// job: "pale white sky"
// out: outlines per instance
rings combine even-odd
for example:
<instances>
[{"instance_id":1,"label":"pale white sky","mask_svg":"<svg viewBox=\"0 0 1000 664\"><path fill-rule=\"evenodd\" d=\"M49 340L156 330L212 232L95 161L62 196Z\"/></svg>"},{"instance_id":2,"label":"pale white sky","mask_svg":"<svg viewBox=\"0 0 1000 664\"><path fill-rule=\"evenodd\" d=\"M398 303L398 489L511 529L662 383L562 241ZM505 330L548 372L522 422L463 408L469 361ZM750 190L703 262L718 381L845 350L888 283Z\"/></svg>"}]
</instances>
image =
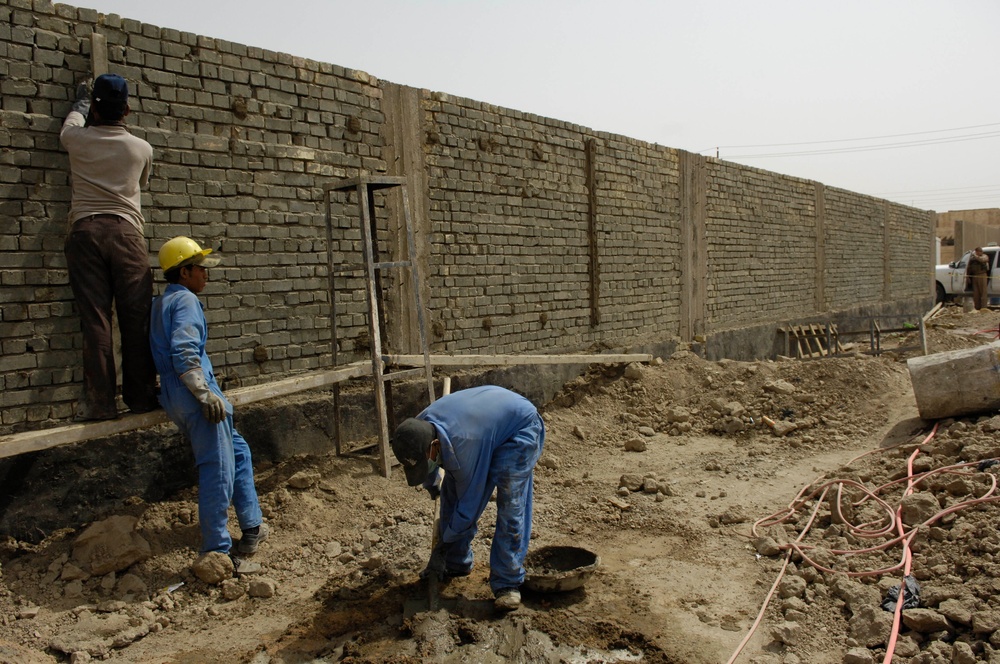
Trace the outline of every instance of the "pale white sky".
<instances>
[{"instance_id":1,"label":"pale white sky","mask_svg":"<svg viewBox=\"0 0 1000 664\"><path fill-rule=\"evenodd\" d=\"M392 82L449 93L678 148L722 158L938 211L1000 206L1000 3L995 0L716 0L352 0L80 0L78 5L149 23L354 68Z\"/></svg>"}]
</instances>

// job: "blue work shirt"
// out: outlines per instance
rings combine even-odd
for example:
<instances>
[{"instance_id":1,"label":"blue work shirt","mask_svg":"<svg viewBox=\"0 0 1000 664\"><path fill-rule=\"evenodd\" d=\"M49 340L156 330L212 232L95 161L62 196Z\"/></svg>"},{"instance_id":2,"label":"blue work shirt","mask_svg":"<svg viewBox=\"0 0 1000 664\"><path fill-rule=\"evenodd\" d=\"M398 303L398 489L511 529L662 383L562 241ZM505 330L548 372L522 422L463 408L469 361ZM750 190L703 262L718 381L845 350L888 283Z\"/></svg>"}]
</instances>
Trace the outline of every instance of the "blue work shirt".
<instances>
[{"instance_id":1,"label":"blue work shirt","mask_svg":"<svg viewBox=\"0 0 1000 664\"><path fill-rule=\"evenodd\" d=\"M206 352L208 328L202 304L195 293L181 284L169 284L162 295L154 299L151 313L150 344L156 369L160 375L161 392L160 397L161 404L174 421L189 414L201 417L201 405L181 381L179 376L194 369L201 369L211 390L225 399L215 379L212 364ZM226 399L227 412L232 414L232 407Z\"/></svg>"},{"instance_id":2,"label":"blue work shirt","mask_svg":"<svg viewBox=\"0 0 1000 664\"><path fill-rule=\"evenodd\" d=\"M441 397L416 417L434 424L441 444L441 464L446 472L445 482L454 481L457 502L450 515L441 515L449 521L441 524L441 537L443 542L449 543L461 540L474 531L484 503L490 496L484 496L488 485L492 494L493 486L487 484L494 451L505 443L521 444L517 434L536 423L540 418L534 405L524 397L499 386L488 385L463 390ZM511 464L502 471L521 476L532 474L540 444L533 435L531 443L524 444L524 455L514 454Z\"/></svg>"}]
</instances>

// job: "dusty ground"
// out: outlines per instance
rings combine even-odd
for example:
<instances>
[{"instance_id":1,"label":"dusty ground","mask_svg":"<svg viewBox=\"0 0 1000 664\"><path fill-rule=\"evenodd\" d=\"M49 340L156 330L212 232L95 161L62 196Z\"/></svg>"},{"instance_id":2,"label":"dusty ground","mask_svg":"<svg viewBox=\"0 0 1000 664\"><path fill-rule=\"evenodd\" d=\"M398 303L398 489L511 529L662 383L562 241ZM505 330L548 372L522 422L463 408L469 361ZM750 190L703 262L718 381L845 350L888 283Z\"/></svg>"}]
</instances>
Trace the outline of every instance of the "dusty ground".
<instances>
[{"instance_id":1,"label":"dusty ground","mask_svg":"<svg viewBox=\"0 0 1000 664\"><path fill-rule=\"evenodd\" d=\"M209 586L190 573L198 542L195 493L189 490L157 505L128 500L119 514L138 518L137 533L150 545L149 558L113 573L91 574L75 543L81 532L61 531L38 545L9 541L0 545L0 662L109 661L156 663L234 662L272 663L327 662L505 661L726 663L750 629L786 558L782 546L798 538L818 501L806 501L782 524L757 528L771 540L751 537L754 522L786 508L806 486L847 479L846 520L870 530L886 520L873 501L855 504L862 492L906 476L906 458L932 429L917 416L903 353L805 361L707 362L684 350L653 366L603 369L571 383L543 410L548 432L545 453L536 472L534 545L573 544L598 552L602 565L584 588L555 596L525 592L523 609L499 616L474 600L487 598L488 551L495 513L491 506L480 522L474 574L444 586L443 597L468 599L452 611L411 612L427 593L417 576L430 550L432 502L397 476L388 481L373 472L372 458L359 456L304 458L257 470L259 494L274 535L256 556L263 574ZM995 504L963 505L988 492L992 476L972 468L931 476L919 488L934 508L965 507L920 530L913 544L912 572L921 584L923 613L908 610L894 662L1000 662L1000 563L999 514ZM849 557L834 553L888 541L890 536L866 540L830 511L828 497L802 540L805 554L825 567L859 576L819 571L796 552L756 631L736 661L761 664L883 661L889 614L878 607L888 587L898 585L903 573L864 574L898 564L902 548ZM985 416L944 422L916 460L917 472L1000 455L1000 421ZM932 319L928 334L931 353L974 346L995 340L1000 313L965 314L953 305ZM878 492L888 506L898 506L904 485L897 483ZM901 347L915 343L915 333L890 340Z\"/></svg>"}]
</instances>

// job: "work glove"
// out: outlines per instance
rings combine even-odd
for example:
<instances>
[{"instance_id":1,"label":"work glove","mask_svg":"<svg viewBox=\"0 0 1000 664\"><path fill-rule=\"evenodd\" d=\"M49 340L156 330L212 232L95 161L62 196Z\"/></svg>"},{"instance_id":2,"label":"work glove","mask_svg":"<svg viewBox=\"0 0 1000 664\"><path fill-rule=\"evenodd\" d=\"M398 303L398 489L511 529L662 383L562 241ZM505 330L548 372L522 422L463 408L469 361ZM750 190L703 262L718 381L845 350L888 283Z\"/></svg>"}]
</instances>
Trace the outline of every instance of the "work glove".
<instances>
[{"instance_id":1,"label":"work glove","mask_svg":"<svg viewBox=\"0 0 1000 664\"><path fill-rule=\"evenodd\" d=\"M222 422L226 416L226 401L210 389L201 368L191 370L180 376L182 382L202 405L203 416L210 422L214 424Z\"/></svg>"},{"instance_id":2,"label":"work glove","mask_svg":"<svg viewBox=\"0 0 1000 664\"><path fill-rule=\"evenodd\" d=\"M89 114L91 103L91 93L89 83L83 82L78 85L76 93L76 97L71 110L83 114L86 118Z\"/></svg>"}]
</instances>

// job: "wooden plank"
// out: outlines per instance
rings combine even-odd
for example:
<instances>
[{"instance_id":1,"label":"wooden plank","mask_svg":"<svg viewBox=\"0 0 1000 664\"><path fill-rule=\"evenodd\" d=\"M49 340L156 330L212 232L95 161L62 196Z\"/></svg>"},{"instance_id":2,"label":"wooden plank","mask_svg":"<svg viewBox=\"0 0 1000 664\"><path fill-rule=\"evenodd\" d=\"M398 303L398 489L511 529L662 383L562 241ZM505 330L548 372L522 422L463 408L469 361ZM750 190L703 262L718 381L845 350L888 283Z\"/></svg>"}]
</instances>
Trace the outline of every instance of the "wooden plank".
<instances>
[{"instance_id":1,"label":"wooden plank","mask_svg":"<svg viewBox=\"0 0 1000 664\"><path fill-rule=\"evenodd\" d=\"M137 415L128 415L112 420L78 423L44 430L24 432L0 437L0 458L4 458L64 445L96 439L167 423L169 419L164 411L158 410L153 412ZM329 386L350 378L368 375L372 369L369 361L362 361L334 369L296 376L270 383L234 389L226 393L227 398L235 407L307 390Z\"/></svg>"},{"instance_id":2,"label":"wooden plank","mask_svg":"<svg viewBox=\"0 0 1000 664\"><path fill-rule=\"evenodd\" d=\"M108 73L108 64L107 41L106 36L100 33L94 32L91 36L91 76L95 79L104 74ZM133 85L137 86L138 82L133 80Z\"/></svg>"},{"instance_id":3,"label":"wooden plank","mask_svg":"<svg viewBox=\"0 0 1000 664\"><path fill-rule=\"evenodd\" d=\"M616 364L636 362L652 362L652 354L617 354L559 355L429 355L431 366L501 366L555 364ZM386 363L401 366L424 367L424 357L420 355L392 354L383 356Z\"/></svg>"},{"instance_id":4,"label":"wooden plank","mask_svg":"<svg viewBox=\"0 0 1000 664\"><path fill-rule=\"evenodd\" d=\"M291 377L269 383L233 389L226 393L227 399L235 406L245 405L256 402L308 390L330 386L352 378L370 375L371 371L371 361L364 360L333 369Z\"/></svg>"},{"instance_id":5,"label":"wooden plank","mask_svg":"<svg viewBox=\"0 0 1000 664\"><path fill-rule=\"evenodd\" d=\"M362 175L356 177L338 180L327 186L325 191L330 191L352 189L365 184L369 189L377 189L402 185L406 184L406 178L402 176L376 175Z\"/></svg>"},{"instance_id":6,"label":"wooden plank","mask_svg":"<svg viewBox=\"0 0 1000 664\"><path fill-rule=\"evenodd\" d=\"M819 356L823 356L825 354L821 339L824 332L814 324L810 323L809 326L809 331L811 339L815 342L816 349Z\"/></svg>"}]
</instances>

